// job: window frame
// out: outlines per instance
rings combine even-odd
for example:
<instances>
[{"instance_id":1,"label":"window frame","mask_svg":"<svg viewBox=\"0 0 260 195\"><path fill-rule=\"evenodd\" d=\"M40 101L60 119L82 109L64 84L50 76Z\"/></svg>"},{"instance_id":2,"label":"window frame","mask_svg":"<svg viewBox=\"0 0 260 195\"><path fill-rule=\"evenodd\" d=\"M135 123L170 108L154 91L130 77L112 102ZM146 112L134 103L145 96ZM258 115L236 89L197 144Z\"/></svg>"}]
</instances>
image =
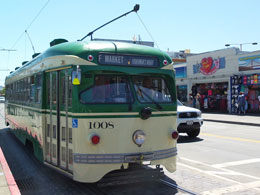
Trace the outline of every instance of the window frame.
<instances>
[{"instance_id":1,"label":"window frame","mask_svg":"<svg viewBox=\"0 0 260 195\"><path fill-rule=\"evenodd\" d=\"M131 79L128 75L122 74L94 74L93 79L96 80L94 79L98 76L112 76L110 77L117 76L121 76L125 78L127 82L124 84L128 84L130 99L130 101L122 102L83 102L81 98L82 93L83 93L92 88L96 85L95 84L93 81L93 85L92 85L85 89L80 92L78 97L81 104L90 105L99 104L104 105L112 105L114 104L119 105L126 104L124 105L133 104L135 101L135 96L132 89L131 84Z\"/></svg>"}]
</instances>

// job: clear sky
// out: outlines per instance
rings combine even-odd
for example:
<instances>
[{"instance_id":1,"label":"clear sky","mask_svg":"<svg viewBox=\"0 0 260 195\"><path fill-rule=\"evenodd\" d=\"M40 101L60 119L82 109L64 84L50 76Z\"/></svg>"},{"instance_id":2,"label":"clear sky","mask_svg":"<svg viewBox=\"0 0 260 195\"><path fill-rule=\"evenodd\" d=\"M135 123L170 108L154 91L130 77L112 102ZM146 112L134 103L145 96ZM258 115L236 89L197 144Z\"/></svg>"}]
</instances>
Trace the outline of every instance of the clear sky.
<instances>
[{"instance_id":1,"label":"clear sky","mask_svg":"<svg viewBox=\"0 0 260 195\"><path fill-rule=\"evenodd\" d=\"M49 42L56 38L64 38L70 41L75 41L81 38L91 31L110 20L132 9L135 4L140 4L140 9L138 14L149 30L154 40L152 40L149 34L144 27L135 13L130 14L94 33L94 38L99 38L132 40L134 36L140 35L142 41L155 41L161 50L180 51L178 50L190 49L192 53L198 53L216 50L225 48L225 43L243 43L258 42L258 45L243 45L243 51L249 51L260 50L260 16L259 12L260 4L260 0L177 0L94 0L19 0L0 0L0 49L14 49L17 51L0 51L0 86L4 85L5 76L16 67L21 65L22 61L31 60L33 50L27 35L23 32L27 29L29 35L33 43L36 52L44 52L49 46ZM33 20L45 4L46 6L34 21ZM10 71L3 71L8 68Z\"/></svg>"}]
</instances>

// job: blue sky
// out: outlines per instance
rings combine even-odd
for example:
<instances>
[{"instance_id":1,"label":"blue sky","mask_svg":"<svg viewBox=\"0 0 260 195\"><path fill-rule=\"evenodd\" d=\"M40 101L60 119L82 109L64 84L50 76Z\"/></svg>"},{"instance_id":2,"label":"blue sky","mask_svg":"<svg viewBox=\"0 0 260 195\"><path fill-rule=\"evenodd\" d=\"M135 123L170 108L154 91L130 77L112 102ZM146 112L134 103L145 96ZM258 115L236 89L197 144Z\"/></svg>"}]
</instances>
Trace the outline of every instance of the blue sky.
<instances>
[{"instance_id":1,"label":"blue sky","mask_svg":"<svg viewBox=\"0 0 260 195\"><path fill-rule=\"evenodd\" d=\"M116 0L104 1L98 0L94 1L86 0L75 0L71 1L67 0L10 0L6 1L2 0L0 3L0 49L16 49L12 52L0 51L0 86L4 85L5 76L16 67L21 65L23 61L30 60L33 52L30 42L24 31L31 24L27 30L32 41L36 52L44 52L49 46L49 42L56 38L64 38L70 41L75 41L81 38L94 29L112 19L132 9L135 4L140 4L140 9L138 14L145 24L152 36L154 40L161 50L180 51L178 50L190 49L192 53L197 53L211 51L225 48L225 43L242 43L257 42L260 44L260 15L259 13L260 1L256 0L212 0L208 1L204 0L163 0L159 1L155 0ZM94 38L121 39L132 40L134 36L140 36L143 41L153 41L135 13L131 14L101 29L94 34ZM243 45L243 51L249 51L260 50L260 45L247 45ZM48 2L46 7L31 25L32 21L46 3ZM11 71L2 71L7 68Z\"/></svg>"}]
</instances>

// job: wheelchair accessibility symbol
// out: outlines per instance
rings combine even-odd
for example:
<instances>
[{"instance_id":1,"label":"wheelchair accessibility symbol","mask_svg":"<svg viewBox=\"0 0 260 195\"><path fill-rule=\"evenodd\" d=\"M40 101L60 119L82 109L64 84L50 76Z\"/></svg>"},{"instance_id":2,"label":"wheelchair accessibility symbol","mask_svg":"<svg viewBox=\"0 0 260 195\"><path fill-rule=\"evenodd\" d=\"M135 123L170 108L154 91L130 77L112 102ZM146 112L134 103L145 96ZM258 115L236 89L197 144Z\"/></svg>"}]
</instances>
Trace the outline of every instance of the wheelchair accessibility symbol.
<instances>
[{"instance_id":1,"label":"wheelchair accessibility symbol","mask_svg":"<svg viewBox=\"0 0 260 195\"><path fill-rule=\"evenodd\" d=\"M72 128L78 128L78 119L72 119Z\"/></svg>"}]
</instances>

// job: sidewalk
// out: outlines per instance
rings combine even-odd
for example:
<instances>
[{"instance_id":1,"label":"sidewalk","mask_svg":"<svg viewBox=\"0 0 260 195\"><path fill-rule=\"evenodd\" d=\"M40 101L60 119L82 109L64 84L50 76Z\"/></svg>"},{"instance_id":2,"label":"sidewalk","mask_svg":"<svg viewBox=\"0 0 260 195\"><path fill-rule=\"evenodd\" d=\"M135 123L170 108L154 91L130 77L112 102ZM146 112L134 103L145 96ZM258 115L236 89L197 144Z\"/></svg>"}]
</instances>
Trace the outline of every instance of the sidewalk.
<instances>
[{"instance_id":1,"label":"sidewalk","mask_svg":"<svg viewBox=\"0 0 260 195\"><path fill-rule=\"evenodd\" d=\"M204 121L209 121L216 122L227 123L243 125L259 126L260 128L260 114L259 116L247 115L248 114L242 115L229 114L211 113L202 113L202 117Z\"/></svg>"},{"instance_id":2,"label":"sidewalk","mask_svg":"<svg viewBox=\"0 0 260 195\"><path fill-rule=\"evenodd\" d=\"M19 195L21 194L17 185L10 170L8 165L1 148L0 149L0 195Z\"/></svg>"}]
</instances>

